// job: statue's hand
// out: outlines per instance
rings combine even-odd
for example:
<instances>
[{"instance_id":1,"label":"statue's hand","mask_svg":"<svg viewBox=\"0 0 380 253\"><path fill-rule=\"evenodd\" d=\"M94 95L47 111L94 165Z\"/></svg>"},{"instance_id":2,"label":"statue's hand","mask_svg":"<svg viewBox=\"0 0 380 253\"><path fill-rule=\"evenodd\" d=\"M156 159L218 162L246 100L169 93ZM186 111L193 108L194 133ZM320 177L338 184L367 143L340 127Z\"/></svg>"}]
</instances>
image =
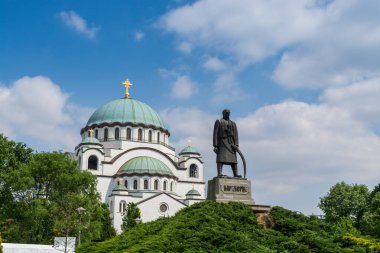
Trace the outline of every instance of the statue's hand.
<instances>
[{"instance_id":1,"label":"statue's hand","mask_svg":"<svg viewBox=\"0 0 380 253\"><path fill-rule=\"evenodd\" d=\"M218 151L218 148L216 147L214 147L214 151L217 155Z\"/></svg>"}]
</instances>

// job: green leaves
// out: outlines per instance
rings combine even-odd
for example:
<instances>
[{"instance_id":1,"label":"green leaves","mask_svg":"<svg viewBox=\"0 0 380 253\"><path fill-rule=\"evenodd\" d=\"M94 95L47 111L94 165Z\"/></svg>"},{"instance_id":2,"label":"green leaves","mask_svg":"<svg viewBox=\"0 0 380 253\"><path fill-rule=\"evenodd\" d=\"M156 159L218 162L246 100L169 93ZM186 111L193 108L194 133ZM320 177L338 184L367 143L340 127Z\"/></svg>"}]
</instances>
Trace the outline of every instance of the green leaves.
<instances>
[{"instance_id":1,"label":"green leaves","mask_svg":"<svg viewBox=\"0 0 380 253\"><path fill-rule=\"evenodd\" d=\"M23 144L17 144L0 135L0 146L4 152L0 152L0 228L4 232L3 236L10 242L25 243L52 243L54 236L76 236L79 224L79 215L76 209L81 206L87 210L82 216L82 241L108 239L116 234L112 227L107 206L101 203L96 188L96 177L89 173L78 170L76 162L64 153L33 153Z\"/></svg>"}]
</instances>

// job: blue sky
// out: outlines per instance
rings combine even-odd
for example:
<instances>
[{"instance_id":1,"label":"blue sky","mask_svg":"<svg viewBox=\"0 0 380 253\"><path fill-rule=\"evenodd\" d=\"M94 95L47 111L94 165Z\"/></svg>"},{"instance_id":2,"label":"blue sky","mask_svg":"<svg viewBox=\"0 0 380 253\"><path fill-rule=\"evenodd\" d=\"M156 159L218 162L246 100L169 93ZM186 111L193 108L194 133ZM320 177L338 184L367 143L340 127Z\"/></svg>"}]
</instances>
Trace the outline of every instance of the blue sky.
<instances>
[{"instance_id":1,"label":"blue sky","mask_svg":"<svg viewBox=\"0 0 380 253\"><path fill-rule=\"evenodd\" d=\"M371 188L380 181L380 140L379 135L380 101L380 19L378 15L379 1L339 0L331 1L309 0L279 1L242 0L156 1L17 1L0 0L0 131L11 138L26 143L37 150L72 150L80 139L79 131L94 110L109 101L124 96L122 83L127 77L134 84L131 90L132 97L148 104L159 112L171 134L171 144L180 150L189 138L204 156L206 181L216 174L212 149L211 134L214 121L226 106L232 110L231 116L238 124L242 150L247 159L249 168L248 176L253 182L254 197L257 203L279 205L307 213L319 213L317 203L333 184L343 180L350 183L366 184Z\"/></svg>"}]
</instances>

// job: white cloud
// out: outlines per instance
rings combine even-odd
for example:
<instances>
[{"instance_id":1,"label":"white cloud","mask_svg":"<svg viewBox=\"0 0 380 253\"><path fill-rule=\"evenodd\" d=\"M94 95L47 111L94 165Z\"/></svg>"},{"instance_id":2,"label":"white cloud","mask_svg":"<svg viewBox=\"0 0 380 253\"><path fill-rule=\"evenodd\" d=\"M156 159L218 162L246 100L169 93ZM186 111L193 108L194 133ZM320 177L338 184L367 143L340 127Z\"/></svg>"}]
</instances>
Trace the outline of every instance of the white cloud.
<instances>
[{"instance_id":1,"label":"white cloud","mask_svg":"<svg viewBox=\"0 0 380 253\"><path fill-rule=\"evenodd\" d=\"M362 80L380 76L380 51L377 47L380 43L380 17L377 11L380 7L380 2L376 0L363 1L357 0L337 0L324 3L317 0L302 0L290 1L272 0L268 1L252 0L235 1L231 0L201 0L170 11L161 18L160 22L165 30L176 33L181 40L208 51L232 58L238 63L252 64L275 55L281 58L273 73L274 80L286 87L293 88L306 87L319 88L346 85Z\"/></svg>"},{"instance_id":2,"label":"white cloud","mask_svg":"<svg viewBox=\"0 0 380 253\"><path fill-rule=\"evenodd\" d=\"M335 106L341 108L349 112L356 118L364 122L375 124L380 123L380 78L371 79L359 82L353 84L345 87L331 88L325 90L321 97L322 102L331 106Z\"/></svg>"},{"instance_id":3,"label":"white cloud","mask_svg":"<svg viewBox=\"0 0 380 253\"><path fill-rule=\"evenodd\" d=\"M235 73L231 72L224 72L226 73L221 73L216 79L213 85L214 95L213 93L212 101L217 104L224 103L226 103L238 100L245 99L246 95L241 91L239 83L236 79Z\"/></svg>"},{"instance_id":4,"label":"white cloud","mask_svg":"<svg viewBox=\"0 0 380 253\"><path fill-rule=\"evenodd\" d=\"M84 125L90 114L94 110L87 108L83 108L68 102L69 95L61 90L59 86L46 77L41 76L31 77L26 76L16 81L10 86L0 86L0 131L6 135L17 140L29 139L33 147L48 149L67 149L72 150L81 138L77 130Z\"/></svg>"},{"instance_id":5,"label":"white cloud","mask_svg":"<svg viewBox=\"0 0 380 253\"><path fill-rule=\"evenodd\" d=\"M226 68L226 64L217 57L210 57L204 62L203 67L206 69L214 71L220 71L225 69Z\"/></svg>"},{"instance_id":6,"label":"white cloud","mask_svg":"<svg viewBox=\"0 0 380 253\"><path fill-rule=\"evenodd\" d=\"M174 82L172 86L171 95L173 98L180 99L188 99L198 92L198 88L197 85L194 81L193 82L189 76L184 75L182 76L178 76L176 80Z\"/></svg>"},{"instance_id":7,"label":"white cloud","mask_svg":"<svg viewBox=\"0 0 380 253\"><path fill-rule=\"evenodd\" d=\"M329 187L339 181L362 183L371 183L380 177L378 149L380 151L380 138L371 132L365 125L351 117L350 113L341 109L322 104L316 105L293 101L286 101L281 103L262 107L247 116L240 118L235 118L231 115L232 119L236 121L239 131L240 147L247 161L248 169L248 176L253 182L253 195L258 204L282 205L286 207L308 213L319 212L317 206L320 197L327 193ZM173 135L180 138L172 144L180 150L184 147L187 139L191 139L194 147L199 149L205 160L205 180L209 179L216 175L215 155L212 151L212 135L214 119L221 117L193 108L187 109L181 108L162 111L161 115ZM225 173L231 174L231 169L225 166Z\"/></svg>"},{"instance_id":8,"label":"white cloud","mask_svg":"<svg viewBox=\"0 0 380 253\"><path fill-rule=\"evenodd\" d=\"M143 32L139 31L135 33L135 40L137 41L141 41L145 36L145 34Z\"/></svg>"},{"instance_id":9,"label":"white cloud","mask_svg":"<svg viewBox=\"0 0 380 253\"><path fill-rule=\"evenodd\" d=\"M190 43L186 42L183 42L179 44L178 49L182 52L186 54L190 54L192 50L192 45Z\"/></svg>"},{"instance_id":10,"label":"white cloud","mask_svg":"<svg viewBox=\"0 0 380 253\"><path fill-rule=\"evenodd\" d=\"M87 38L91 39L95 39L98 31L100 30L100 26L95 26L89 27L86 20L73 11L70 11L66 12L62 11L59 15L64 24L78 32L86 36Z\"/></svg>"}]
</instances>

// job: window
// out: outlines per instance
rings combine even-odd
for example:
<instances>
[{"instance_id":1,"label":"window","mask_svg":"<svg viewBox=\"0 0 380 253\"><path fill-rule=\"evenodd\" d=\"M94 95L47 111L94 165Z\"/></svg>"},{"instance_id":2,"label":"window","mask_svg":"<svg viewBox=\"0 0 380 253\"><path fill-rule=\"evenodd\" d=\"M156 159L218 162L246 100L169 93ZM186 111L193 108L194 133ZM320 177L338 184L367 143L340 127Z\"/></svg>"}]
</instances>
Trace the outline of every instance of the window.
<instances>
[{"instance_id":1,"label":"window","mask_svg":"<svg viewBox=\"0 0 380 253\"><path fill-rule=\"evenodd\" d=\"M138 129L138 140L141 141L142 139L142 129Z\"/></svg>"},{"instance_id":2,"label":"window","mask_svg":"<svg viewBox=\"0 0 380 253\"><path fill-rule=\"evenodd\" d=\"M97 170L98 168L98 159L95 155L91 155L88 160L88 169L91 170Z\"/></svg>"},{"instance_id":3,"label":"window","mask_svg":"<svg viewBox=\"0 0 380 253\"><path fill-rule=\"evenodd\" d=\"M134 180L133 185L133 189L136 190L138 189L138 181L136 180Z\"/></svg>"},{"instance_id":4,"label":"window","mask_svg":"<svg viewBox=\"0 0 380 253\"><path fill-rule=\"evenodd\" d=\"M125 201L121 201L119 204L119 211L120 213L125 212L126 208L126 202Z\"/></svg>"},{"instance_id":5,"label":"window","mask_svg":"<svg viewBox=\"0 0 380 253\"><path fill-rule=\"evenodd\" d=\"M131 140L131 128L127 128L127 140Z\"/></svg>"},{"instance_id":6,"label":"window","mask_svg":"<svg viewBox=\"0 0 380 253\"><path fill-rule=\"evenodd\" d=\"M128 182L129 181L125 180L124 183L125 188L129 189L128 188Z\"/></svg>"},{"instance_id":7,"label":"window","mask_svg":"<svg viewBox=\"0 0 380 253\"><path fill-rule=\"evenodd\" d=\"M114 202L110 201L109 207L111 214L113 211L113 203Z\"/></svg>"},{"instance_id":8,"label":"window","mask_svg":"<svg viewBox=\"0 0 380 253\"><path fill-rule=\"evenodd\" d=\"M93 137L91 135L91 131L88 131L88 137Z\"/></svg>"},{"instance_id":9,"label":"window","mask_svg":"<svg viewBox=\"0 0 380 253\"><path fill-rule=\"evenodd\" d=\"M98 138L98 130L96 128L95 133L95 138Z\"/></svg>"},{"instance_id":10,"label":"window","mask_svg":"<svg viewBox=\"0 0 380 253\"><path fill-rule=\"evenodd\" d=\"M154 190L158 190L158 180L155 180L154 183Z\"/></svg>"},{"instance_id":11,"label":"window","mask_svg":"<svg viewBox=\"0 0 380 253\"><path fill-rule=\"evenodd\" d=\"M167 189L167 181L164 181L163 186L163 190L166 191Z\"/></svg>"},{"instance_id":12,"label":"window","mask_svg":"<svg viewBox=\"0 0 380 253\"><path fill-rule=\"evenodd\" d=\"M168 208L168 205L165 203L161 203L159 209L161 210L159 211L163 213L167 212Z\"/></svg>"},{"instance_id":13,"label":"window","mask_svg":"<svg viewBox=\"0 0 380 253\"><path fill-rule=\"evenodd\" d=\"M108 141L108 128L105 128L104 133L104 141Z\"/></svg>"},{"instance_id":14,"label":"window","mask_svg":"<svg viewBox=\"0 0 380 253\"><path fill-rule=\"evenodd\" d=\"M190 167L189 174L190 177L197 178L198 176L198 170L196 165L194 164L193 163Z\"/></svg>"},{"instance_id":15,"label":"window","mask_svg":"<svg viewBox=\"0 0 380 253\"><path fill-rule=\"evenodd\" d=\"M149 130L148 139L149 142L152 142L152 132L153 131Z\"/></svg>"},{"instance_id":16,"label":"window","mask_svg":"<svg viewBox=\"0 0 380 253\"><path fill-rule=\"evenodd\" d=\"M115 128L115 140L119 140L120 134L120 132L119 128Z\"/></svg>"},{"instance_id":17,"label":"window","mask_svg":"<svg viewBox=\"0 0 380 253\"><path fill-rule=\"evenodd\" d=\"M173 182L171 182L170 187L170 191L173 191Z\"/></svg>"},{"instance_id":18,"label":"window","mask_svg":"<svg viewBox=\"0 0 380 253\"><path fill-rule=\"evenodd\" d=\"M148 180L144 180L144 189L147 190L148 188Z\"/></svg>"},{"instance_id":19,"label":"window","mask_svg":"<svg viewBox=\"0 0 380 253\"><path fill-rule=\"evenodd\" d=\"M157 143L160 143L160 133L157 133Z\"/></svg>"}]
</instances>

